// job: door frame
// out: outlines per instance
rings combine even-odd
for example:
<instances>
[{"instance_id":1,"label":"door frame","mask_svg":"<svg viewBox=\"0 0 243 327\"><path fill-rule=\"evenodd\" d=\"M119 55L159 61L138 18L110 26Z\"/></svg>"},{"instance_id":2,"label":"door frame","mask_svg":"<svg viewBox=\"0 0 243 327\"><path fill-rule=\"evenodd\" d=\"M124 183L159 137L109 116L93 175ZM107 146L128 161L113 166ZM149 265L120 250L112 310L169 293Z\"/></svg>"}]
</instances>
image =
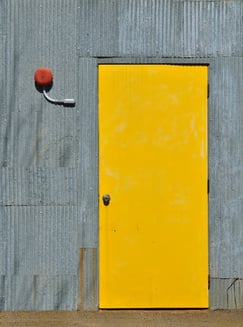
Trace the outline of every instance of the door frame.
<instances>
[{"instance_id":1,"label":"door frame","mask_svg":"<svg viewBox=\"0 0 243 327\"><path fill-rule=\"evenodd\" d=\"M210 128L209 111L210 113L209 88L211 79L210 76L210 60L206 60L203 58L167 58L145 57L146 58L137 57L124 58L118 57L106 58L99 57L101 58L97 58L97 65L96 69L97 75L97 93L97 118L96 116L97 132L99 127L99 106L98 91L99 93L98 76L99 66L104 64L109 65L135 64L140 65L140 64L147 65L145 64L166 65L171 65L204 66L208 66L208 86L207 109L207 169L208 181L209 183L207 200L208 204L208 266L209 278L208 283L209 309L210 307L210 223L211 218L210 213L210 174L210 156L209 145L210 133L209 135ZM99 282L99 248L100 250L99 231L97 237L98 238L97 247L98 247L97 252L97 304L99 310L99 289L100 291ZM98 194L97 215L97 230L99 230L99 221L100 217L99 208L99 203L100 199ZM97 186L99 190L99 165L97 162L97 169L98 167L97 175L98 181ZM99 159L99 146L97 144L97 154Z\"/></svg>"}]
</instances>

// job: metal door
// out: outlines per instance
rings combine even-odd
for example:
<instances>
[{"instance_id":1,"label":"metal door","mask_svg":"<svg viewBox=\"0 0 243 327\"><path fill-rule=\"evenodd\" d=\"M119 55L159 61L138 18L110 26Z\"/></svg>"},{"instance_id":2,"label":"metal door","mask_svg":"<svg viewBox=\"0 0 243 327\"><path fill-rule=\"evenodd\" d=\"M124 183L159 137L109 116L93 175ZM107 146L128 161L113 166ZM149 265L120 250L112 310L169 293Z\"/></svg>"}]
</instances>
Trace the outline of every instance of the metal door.
<instances>
[{"instance_id":1,"label":"metal door","mask_svg":"<svg viewBox=\"0 0 243 327\"><path fill-rule=\"evenodd\" d=\"M99 308L208 308L208 239L207 194L207 81L208 68L204 66L158 65L99 65L99 229Z\"/></svg>"}]
</instances>

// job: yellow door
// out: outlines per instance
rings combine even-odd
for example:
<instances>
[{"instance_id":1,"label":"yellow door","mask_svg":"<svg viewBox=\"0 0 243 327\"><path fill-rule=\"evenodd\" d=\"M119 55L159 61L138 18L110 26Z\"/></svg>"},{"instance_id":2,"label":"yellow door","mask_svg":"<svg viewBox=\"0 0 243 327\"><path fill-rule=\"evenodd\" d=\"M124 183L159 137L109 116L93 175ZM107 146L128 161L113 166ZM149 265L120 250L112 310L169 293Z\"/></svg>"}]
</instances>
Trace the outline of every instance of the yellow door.
<instances>
[{"instance_id":1,"label":"yellow door","mask_svg":"<svg viewBox=\"0 0 243 327\"><path fill-rule=\"evenodd\" d=\"M205 66L159 65L99 65L99 304L100 308L208 308L208 229L207 206L207 75L209 69Z\"/></svg>"}]
</instances>

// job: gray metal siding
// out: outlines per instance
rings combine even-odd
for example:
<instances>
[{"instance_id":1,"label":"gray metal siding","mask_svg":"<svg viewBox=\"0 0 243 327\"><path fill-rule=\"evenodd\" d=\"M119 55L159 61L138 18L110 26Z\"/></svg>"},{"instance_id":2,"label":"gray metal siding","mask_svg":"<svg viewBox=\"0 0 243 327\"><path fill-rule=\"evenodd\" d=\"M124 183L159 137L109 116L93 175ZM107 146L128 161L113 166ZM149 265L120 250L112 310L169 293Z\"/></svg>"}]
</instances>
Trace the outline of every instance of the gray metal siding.
<instances>
[{"instance_id":1,"label":"gray metal siding","mask_svg":"<svg viewBox=\"0 0 243 327\"><path fill-rule=\"evenodd\" d=\"M81 0L81 6L80 41L80 55L85 56L101 57L106 56L141 56L188 57L236 56L242 55L243 49L242 41L243 29L242 21L243 3L239 0L226 1L220 0L211 1L171 0L121 0Z\"/></svg>"},{"instance_id":2,"label":"gray metal siding","mask_svg":"<svg viewBox=\"0 0 243 327\"><path fill-rule=\"evenodd\" d=\"M243 2L239 0L99 0L0 0L0 99L1 103L0 120L0 310L13 310L94 309L98 307L98 182L97 63L154 63L209 64L210 95L209 100L209 170L210 184L209 207L210 243L210 272L212 280L210 295L212 308L242 307L243 249L242 203L243 195L242 136L241 127L243 123ZM54 74L54 84L49 94L54 97L74 97L77 102L75 107L56 106L45 101L34 85L33 76L35 70L41 66L50 67Z\"/></svg>"},{"instance_id":3,"label":"gray metal siding","mask_svg":"<svg viewBox=\"0 0 243 327\"><path fill-rule=\"evenodd\" d=\"M1 109L0 132L0 160L1 164L0 183L0 258L1 267L0 276L0 301L1 309L9 310L16 309L34 310L73 309L77 308L79 277L79 246L87 245L92 236L91 230L92 226L81 208L80 197L81 180L80 175L80 111L76 107L72 108L53 105L44 100L42 95L35 88L33 76L36 69L41 66L50 67L54 74L54 84L50 93L54 98L73 97L78 101L79 89L79 80L77 48L77 28L79 17L79 0L43 0L39 1L23 0L2 0L0 19L1 29L0 38L4 41L0 43L2 58L0 67L1 73ZM87 229L88 233L84 233L83 229Z\"/></svg>"},{"instance_id":4,"label":"gray metal siding","mask_svg":"<svg viewBox=\"0 0 243 327\"><path fill-rule=\"evenodd\" d=\"M56 207L32 206L15 207L10 206L1 208L1 218L4 231L3 241L6 245L3 259L5 264L5 269L2 273L5 277L4 281L5 285L5 290L4 294L5 302L4 310L21 309L53 309L57 308L64 309L71 309L75 307L75 301L78 287L77 274L78 270L77 231L79 213L76 207L68 207L60 206ZM67 302L60 298L58 302L56 297L64 291L61 287L58 288L57 280L60 286L68 285L73 287L65 287L65 296L72 301ZM33 302L33 295L38 303Z\"/></svg>"},{"instance_id":5,"label":"gray metal siding","mask_svg":"<svg viewBox=\"0 0 243 327\"><path fill-rule=\"evenodd\" d=\"M216 278L212 278L211 281L211 288L210 297L211 309L238 309L243 307L243 300L242 296L243 290L243 280L238 278L222 279Z\"/></svg>"},{"instance_id":6,"label":"gray metal siding","mask_svg":"<svg viewBox=\"0 0 243 327\"><path fill-rule=\"evenodd\" d=\"M38 167L28 168L9 168L5 167L0 169L0 183L1 187L0 194L0 205L11 206L27 206L54 205L71 206L78 205L79 171L77 168L60 167L54 168L42 168Z\"/></svg>"},{"instance_id":7,"label":"gray metal siding","mask_svg":"<svg viewBox=\"0 0 243 327\"><path fill-rule=\"evenodd\" d=\"M2 165L8 167L29 166L61 167L65 166L72 167L77 167L78 152L77 145L78 116L75 109L64 110L47 103L36 90L33 80L34 71L41 66L46 66L52 68L54 75L54 84L50 94L59 97L77 97L78 83L76 47L77 1L41 1L39 5L34 1L7 1L5 18L6 28L5 66L4 83L4 105L2 111L3 118L1 132L1 155Z\"/></svg>"},{"instance_id":8,"label":"gray metal siding","mask_svg":"<svg viewBox=\"0 0 243 327\"><path fill-rule=\"evenodd\" d=\"M211 184L210 200L209 204L210 232L210 258L211 276L218 278L243 278L243 241L242 234L243 230L242 217L243 208L242 206L243 192L242 157L243 159L242 142L243 97L242 93L243 85L243 57L229 57L214 59L210 67L210 82L209 117L209 168Z\"/></svg>"}]
</instances>

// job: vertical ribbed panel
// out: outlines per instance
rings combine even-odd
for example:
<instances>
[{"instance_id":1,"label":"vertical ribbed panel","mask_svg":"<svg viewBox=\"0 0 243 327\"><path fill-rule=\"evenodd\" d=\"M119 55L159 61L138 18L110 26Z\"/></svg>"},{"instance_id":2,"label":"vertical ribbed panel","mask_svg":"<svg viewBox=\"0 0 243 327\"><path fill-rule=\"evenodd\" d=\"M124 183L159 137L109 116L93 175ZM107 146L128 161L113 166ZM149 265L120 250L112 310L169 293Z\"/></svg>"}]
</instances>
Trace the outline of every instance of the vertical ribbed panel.
<instances>
[{"instance_id":1,"label":"vertical ribbed panel","mask_svg":"<svg viewBox=\"0 0 243 327\"><path fill-rule=\"evenodd\" d=\"M145 55L150 56L194 56L199 57L224 55L222 56L241 55L243 50L242 39L243 28L242 23L243 1L237 1L218 0L212 1L198 0L194 1L190 0L124 0L120 1L108 0L82 0L81 4L80 45L80 52L82 56L122 56L126 55L135 56Z\"/></svg>"},{"instance_id":2,"label":"vertical ribbed panel","mask_svg":"<svg viewBox=\"0 0 243 327\"><path fill-rule=\"evenodd\" d=\"M77 207L33 207L26 206L22 207L6 207L1 209L1 217L4 221L7 244L7 255L6 266L7 274L5 284L5 309L9 310L16 309L47 309L52 310L56 308L74 309L76 304L77 290L78 286L77 279L78 262L77 241L78 211ZM32 299L35 295L37 303ZM71 283L73 287L67 287ZM62 293L64 298L60 297Z\"/></svg>"},{"instance_id":3,"label":"vertical ribbed panel","mask_svg":"<svg viewBox=\"0 0 243 327\"><path fill-rule=\"evenodd\" d=\"M146 63L150 62L189 63L209 63L210 96L209 101L209 160L210 192L209 205L210 239L211 302L212 308L227 308L242 307L242 283L238 278L243 278L243 227L242 223L243 175L243 137L242 133L243 119L243 40L243 0L162 0L7 0L1 0L0 5L0 100L2 104L0 114L0 310L24 309L30 310L77 309L80 273L79 248L84 248L82 289L83 293L83 309L97 309L97 270L98 188L97 61L94 57L118 56L105 62ZM41 66L50 67L54 74L54 84L48 95L58 98L76 98L77 104L75 108L58 106L48 103L36 89L33 80L34 71ZM191 58L188 62L183 57Z\"/></svg>"},{"instance_id":4,"label":"vertical ribbed panel","mask_svg":"<svg viewBox=\"0 0 243 327\"><path fill-rule=\"evenodd\" d=\"M177 25L177 38L176 42L175 55L188 56L197 56L201 57L206 56L216 56L221 55L225 56L236 55L241 55L243 50L242 43L242 17L241 13L243 8L243 3L239 1L196 1L186 0L178 1L174 1L175 14L177 18L175 21Z\"/></svg>"},{"instance_id":5,"label":"vertical ribbed panel","mask_svg":"<svg viewBox=\"0 0 243 327\"><path fill-rule=\"evenodd\" d=\"M119 55L150 55L154 56L166 53L170 54L174 53L176 32L176 20L177 18L173 9L173 1L169 0L159 1L137 0L126 0L119 2Z\"/></svg>"},{"instance_id":6,"label":"vertical ribbed panel","mask_svg":"<svg viewBox=\"0 0 243 327\"><path fill-rule=\"evenodd\" d=\"M81 0L80 16L79 37L80 42L79 46L81 55L84 56L95 56L104 54L108 56L109 55L119 54L118 39L118 14L117 10L119 6L122 1L112 0L105 1L101 0Z\"/></svg>"},{"instance_id":7,"label":"vertical ribbed panel","mask_svg":"<svg viewBox=\"0 0 243 327\"><path fill-rule=\"evenodd\" d=\"M243 118L243 58L232 58L219 58L212 61L210 67L210 86L209 109L209 162L210 184L211 186L209 198L210 227L210 250L211 276L218 278L232 278L243 277L243 235L242 214L243 210L242 202L243 194L243 152L242 148L243 138L242 128Z\"/></svg>"},{"instance_id":8,"label":"vertical ribbed panel","mask_svg":"<svg viewBox=\"0 0 243 327\"><path fill-rule=\"evenodd\" d=\"M78 98L78 83L77 26L79 17L78 0L43 0L39 1L25 0L5 0L0 2L0 25L3 17L4 26L0 33L1 42L0 51L4 45L3 58L0 65L1 79L1 100L0 141L0 162L1 166L0 183L0 275L4 276L0 280L0 309L10 310L15 309L32 310L75 309L78 285L78 234L85 234L77 229L87 226L82 223L81 210L78 206L79 190L80 159L79 150L79 103L74 108L53 105L47 102L35 88L33 74L39 66L47 66L53 71L54 77L53 87L48 93L55 98Z\"/></svg>"},{"instance_id":9,"label":"vertical ribbed panel","mask_svg":"<svg viewBox=\"0 0 243 327\"><path fill-rule=\"evenodd\" d=\"M4 25L5 23L3 19L4 13L4 5L2 1L0 1L0 54L1 58L0 63L0 103L3 104L4 98L4 92L3 85L4 75L5 49L5 25ZM2 120L3 117L1 111L0 112L0 119Z\"/></svg>"},{"instance_id":10,"label":"vertical ribbed panel","mask_svg":"<svg viewBox=\"0 0 243 327\"><path fill-rule=\"evenodd\" d=\"M5 229L7 240L8 261L7 270L10 275L37 275L42 274L47 275L76 274L76 266L78 261L76 248L77 240L77 229L78 211L76 207L33 207L26 206L22 207L6 207L1 210L1 216L4 217L7 231Z\"/></svg>"},{"instance_id":11,"label":"vertical ribbed panel","mask_svg":"<svg viewBox=\"0 0 243 327\"><path fill-rule=\"evenodd\" d=\"M243 300L242 296L243 292L243 280L241 279L236 278L226 279L220 279L212 278L210 282L210 297L211 309L238 309L243 307Z\"/></svg>"},{"instance_id":12,"label":"vertical ribbed panel","mask_svg":"<svg viewBox=\"0 0 243 327\"><path fill-rule=\"evenodd\" d=\"M2 168L0 171L0 183L1 187L0 192L0 205L9 205L7 206L27 205L78 205L78 177L79 171L75 168L63 168L59 167L55 169L35 168L21 168L17 169L9 168Z\"/></svg>"},{"instance_id":13,"label":"vertical ribbed panel","mask_svg":"<svg viewBox=\"0 0 243 327\"><path fill-rule=\"evenodd\" d=\"M7 246L6 242L4 242L0 241L0 277L2 274L2 276L6 274L7 269L6 268L7 266L6 265L7 261L6 263L7 255Z\"/></svg>"},{"instance_id":14,"label":"vertical ribbed panel","mask_svg":"<svg viewBox=\"0 0 243 327\"><path fill-rule=\"evenodd\" d=\"M0 310L5 310L5 293L6 295L5 290L5 275L0 275Z\"/></svg>"},{"instance_id":15,"label":"vertical ribbed panel","mask_svg":"<svg viewBox=\"0 0 243 327\"><path fill-rule=\"evenodd\" d=\"M83 282L83 299L85 299L84 303L83 304L83 309L86 310L94 310L95 307L98 308L98 252L96 248L87 248L89 249L84 249L83 264L83 280L80 282Z\"/></svg>"},{"instance_id":16,"label":"vertical ribbed panel","mask_svg":"<svg viewBox=\"0 0 243 327\"><path fill-rule=\"evenodd\" d=\"M6 93L6 105L3 109L5 117L0 124L0 138L1 160L3 166L29 166L34 165L51 167L64 166L75 166L75 160L78 156L77 145L78 116L75 108L66 108L48 103L36 89L34 84L33 75L36 69L41 66L46 66L52 69L54 76L54 83L49 95L60 99L73 97L77 99L78 86L76 44L77 6L78 0L59 0L35 2L29 0L11 1L6 1L6 13L5 17L7 34L5 75Z\"/></svg>"},{"instance_id":17,"label":"vertical ribbed panel","mask_svg":"<svg viewBox=\"0 0 243 327\"><path fill-rule=\"evenodd\" d=\"M77 290L77 276L67 275L46 276L46 275L33 276L25 275L15 275L11 276L5 277L3 287L7 295L4 299L4 303L2 303L4 310L73 310L76 306L74 295Z\"/></svg>"},{"instance_id":18,"label":"vertical ribbed panel","mask_svg":"<svg viewBox=\"0 0 243 327\"><path fill-rule=\"evenodd\" d=\"M97 235L98 223L97 219L98 205L98 139L97 108L97 63L96 59L90 59L80 58L80 65L79 73L80 79L80 127L80 156L81 160L80 165L81 169L80 176L80 189L81 191L79 201L81 208L83 222L88 222L90 229L82 229L82 232L86 234L79 237L80 242L80 247L97 247ZM83 241L88 235L92 241L84 244Z\"/></svg>"}]
</instances>

